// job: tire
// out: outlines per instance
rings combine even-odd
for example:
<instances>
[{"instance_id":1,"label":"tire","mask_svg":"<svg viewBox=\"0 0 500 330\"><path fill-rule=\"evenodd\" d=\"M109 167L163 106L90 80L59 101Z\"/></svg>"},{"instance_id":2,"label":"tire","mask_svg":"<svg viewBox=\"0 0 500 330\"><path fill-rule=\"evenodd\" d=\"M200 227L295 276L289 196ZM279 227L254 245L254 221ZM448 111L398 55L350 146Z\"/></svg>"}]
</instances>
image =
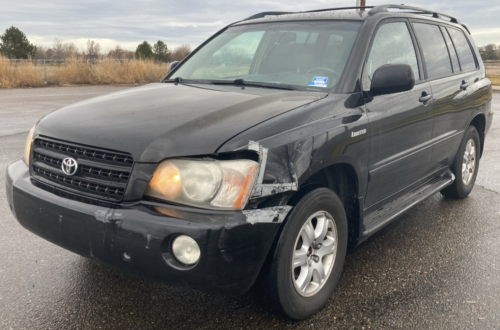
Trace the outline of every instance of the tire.
<instances>
[{"instance_id":1,"label":"tire","mask_svg":"<svg viewBox=\"0 0 500 330\"><path fill-rule=\"evenodd\" d=\"M336 194L329 189L319 188L308 193L300 200L289 215L277 241L266 262L252 291L256 299L261 303L263 307L297 320L303 319L311 316L324 307L334 290L342 271L347 248L348 236L348 228L346 216L343 204ZM293 259L301 261L300 267L292 268ZM315 238L313 244L308 244L308 237L312 237L313 233ZM323 267L325 276L321 282L320 271ZM327 230L320 230L325 227L321 224L327 224Z\"/></svg>"},{"instance_id":2,"label":"tire","mask_svg":"<svg viewBox=\"0 0 500 330\"><path fill-rule=\"evenodd\" d=\"M462 199L467 197L473 189L478 171L480 157L481 143L477 129L473 126L470 126L466 133L465 137L460 146L451 169L456 178L452 185L447 187L441 191L441 194L449 198L458 199ZM474 152L470 152L473 148Z\"/></svg>"}]
</instances>

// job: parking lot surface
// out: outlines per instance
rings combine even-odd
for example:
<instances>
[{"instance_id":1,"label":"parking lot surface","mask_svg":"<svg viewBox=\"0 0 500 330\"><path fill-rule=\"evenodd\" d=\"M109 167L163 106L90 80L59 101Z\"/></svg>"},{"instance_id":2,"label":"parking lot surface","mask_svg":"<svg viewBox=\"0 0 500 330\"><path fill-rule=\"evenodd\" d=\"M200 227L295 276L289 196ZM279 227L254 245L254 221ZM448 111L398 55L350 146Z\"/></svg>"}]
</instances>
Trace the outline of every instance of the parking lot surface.
<instances>
[{"instance_id":1,"label":"parking lot surface","mask_svg":"<svg viewBox=\"0 0 500 330\"><path fill-rule=\"evenodd\" d=\"M312 318L299 322L293 322L273 315L260 308L249 293L238 297L217 296L129 277L58 247L26 231L14 219L6 202L4 173L7 165L22 157L27 130L43 115L63 105L124 88L95 86L8 90L0 90L0 329L245 329L282 329L500 329L500 94L494 94L494 124L487 138L475 188L469 198L459 201L446 199L437 194L412 209L347 255L344 271L334 294L325 308Z\"/></svg>"}]
</instances>

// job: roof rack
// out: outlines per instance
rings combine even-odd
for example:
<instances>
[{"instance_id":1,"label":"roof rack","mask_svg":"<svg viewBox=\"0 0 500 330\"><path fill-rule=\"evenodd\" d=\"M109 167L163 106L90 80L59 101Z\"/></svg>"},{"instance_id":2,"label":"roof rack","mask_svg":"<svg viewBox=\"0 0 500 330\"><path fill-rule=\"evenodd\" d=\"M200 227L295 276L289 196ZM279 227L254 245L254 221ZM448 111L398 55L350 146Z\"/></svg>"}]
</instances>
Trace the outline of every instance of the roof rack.
<instances>
[{"instance_id":1,"label":"roof rack","mask_svg":"<svg viewBox=\"0 0 500 330\"><path fill-rule=\"evenodd\" d=\"M264 12L258 13L247 18L242 21L257 19L262 18L263 18L267 16L277 16L289 14L313 13L314 13L330 11L349 10L356 9L369 9L376 8L373 6L361 6L363 7L357 6L359 7L343 7L335 8L321 9L308 11L296 12Z\"/></svg>"},{"instance_id":2,"label":"roof rack","mask_svg":"<svg viewBox=\"0 0 500 330\"><path fill-rule=\"evenodd\" d=\"M314 10L302 12L303 13L312 13L330 11L344 10L359 9L369 9L376 8L373 6L356 6L352 7L343 7L333 8Z\"/></svg>"},{"instance_id":3,"label":"roof rack","mask_svg":"<svg viewBox=\"0 0 500 330\"><path fill-rule=\"evenodd\" d=\"M267 16L277 16L289 14L314 13L332 11L348 10L357 9L371 9L367 14L371 16L376 14L389 12L389 9L396 9L407 10L412 11L409 13L418 14L427 14L432 15L433 18L444 19L441 17L447 17L450 22L462 25L470 35L470 31L467 25L461 23L456 17L440 12L417 7L402 5L381 5L377 6L367 6L345 7L323 9L299 12L281 12L275 11L258 13L241 21L244 21L256 19L263 18Z\"/></svg>"},{"instance_id":4,"label":"roof rack","mask_svg":"<svg viewBox=\"0 0 500 330\"><path fill-rule=\"evenodd\" d=\"M245 19L243 21L256 19L267 17L265 16L276 16L288 14L292 14L295 12L285 12L272 11L268 12L264 12L258 13L249 17Z\"/></svg>"},{"instance_id":5,"label":"roof rack","mask_svg":"<svg viewBox=\"0 0 500 330\"><path fill-rule=\"evenodd\" d=\"M449 18L450 22L454 23L461 24L457 18L450 15L446 14L436 11L415 7L403 5L380 5L375 7L369 11L368 15L374 15L380 13L389 12L389 9L393 9L410 10L415 12L415 14L430 14L434 18L442 19L441 16Z\"/></svg>"}]
</instances>

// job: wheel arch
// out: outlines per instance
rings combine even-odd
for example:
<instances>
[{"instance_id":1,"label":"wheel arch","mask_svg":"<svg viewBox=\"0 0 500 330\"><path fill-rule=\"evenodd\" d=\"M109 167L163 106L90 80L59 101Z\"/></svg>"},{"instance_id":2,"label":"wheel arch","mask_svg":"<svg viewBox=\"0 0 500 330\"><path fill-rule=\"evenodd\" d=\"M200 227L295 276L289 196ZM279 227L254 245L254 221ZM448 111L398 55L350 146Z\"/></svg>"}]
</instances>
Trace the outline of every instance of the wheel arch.
<instances>
[{"instance_id":1,"label":"wheel arch","mask_svg":"<svg viewBox=\"0 0 500 330\"><path fill-rule=\"evenodd\" d=\"M486 124L486 118L484 114L483 113L479 113L472 119L469 126L474 126L477 130L479 134L481 146L480 152L480 156L481 158L483 153L484 147L485 134Z\"/></svg>"},{"instance_id":2,"label":"wheel arch","mask_svg":"<svg viewBox=\"0 0 500 330\"><path fill-rule=\"evenodd\" d=\"M289 199L288 204L293 206L296 205L301 198L311 191L318 188L328 188L335 192L343 203L348 222L348 229L349 237L348 244L350 248L355 247L358 243L360 233L362 218L361 206L359 177L358 172L352 164L345 162L338 162L322 168L311 175L300 185L298 191Z\"/></svg>"}]
</instances>

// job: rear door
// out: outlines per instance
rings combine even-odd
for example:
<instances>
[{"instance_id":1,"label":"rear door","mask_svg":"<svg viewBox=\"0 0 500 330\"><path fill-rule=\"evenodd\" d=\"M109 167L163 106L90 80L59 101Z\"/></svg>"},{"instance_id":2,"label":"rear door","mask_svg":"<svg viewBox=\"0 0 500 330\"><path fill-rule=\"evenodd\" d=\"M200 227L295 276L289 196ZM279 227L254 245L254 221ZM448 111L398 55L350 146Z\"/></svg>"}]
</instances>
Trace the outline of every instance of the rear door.
<instances>
[{"instance_id":1,"label":"rear door","mask_svg":"<svg viewBox=\"0 0 500 330\"><path fill-rule=\"evenodd\" d=\"M474 76L479 68L465 36L462 31L426 21L411 21L420 46L426 78L430 83L432 89L434 118L433 147L431 162L432 169L436 169L451 166L463 136L465 127L474 109L474 99L471 86L474 82Z\"/></svg>"},{"instance_id":2,"label":"rear door","mask_svg":"<svg viewBox=\"0 0 500 330\"><path fill-rule=\"evenodd\" d=\"M415 87L410 91L401 93L371 97L368 92L365 101L370 124L370 145L369 180L365 202L366 206L376 208L380 204L388 203L418 181L428 173L432 149L431 144L433 126L431 94L430 85L424 80L415 40L409 27L409 21L404 18L383 20L375 31L365 64L363 72L363 90L369 91L371 77L377 68L386 64L409 64L413 69L416 82Z\"/></svg>"}]
</instances>

